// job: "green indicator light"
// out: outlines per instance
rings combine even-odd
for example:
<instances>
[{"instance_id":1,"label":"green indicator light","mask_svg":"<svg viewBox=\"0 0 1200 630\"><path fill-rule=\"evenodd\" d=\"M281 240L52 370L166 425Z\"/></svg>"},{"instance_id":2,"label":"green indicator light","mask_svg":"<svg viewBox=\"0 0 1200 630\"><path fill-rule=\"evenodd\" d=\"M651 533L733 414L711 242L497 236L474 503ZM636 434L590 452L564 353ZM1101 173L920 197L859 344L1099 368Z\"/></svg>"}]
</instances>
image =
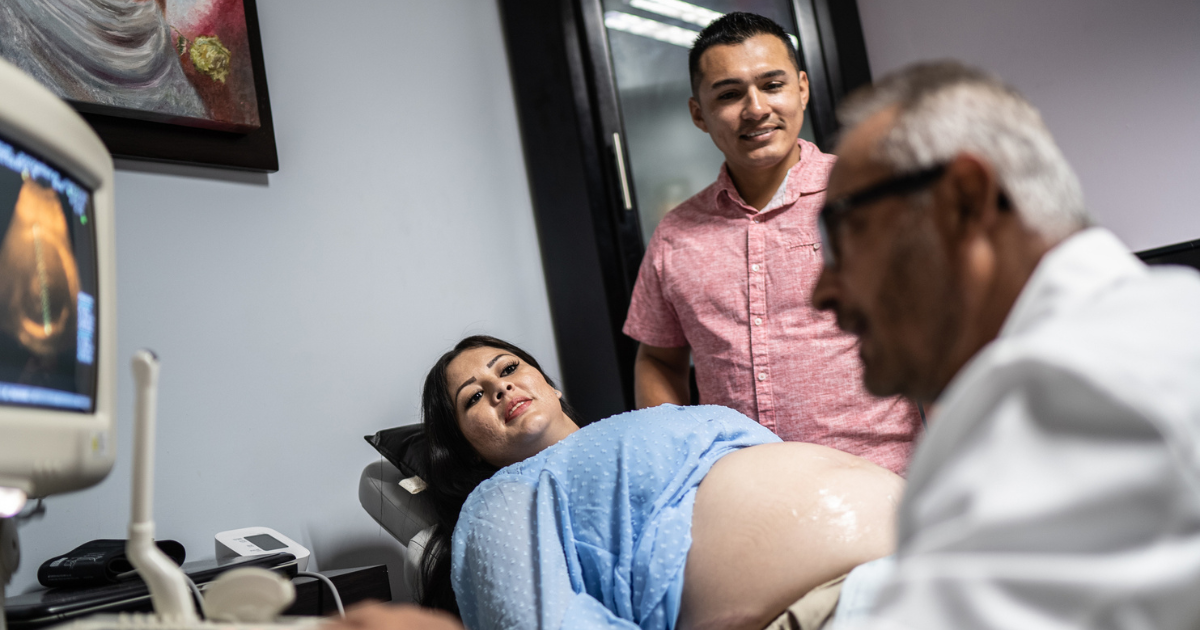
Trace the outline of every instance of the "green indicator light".
<instances>
[{"instance_id":1,"label":"green indicator light","mask_svg":"<svg viewBox=\"0 0 1200 630\"><path fill-rule=\"evenodd\" d=\"M80 219L81 223L82 224L86 225L88 221L86 215L80 215Z\"/></svg>"}]
</instances>

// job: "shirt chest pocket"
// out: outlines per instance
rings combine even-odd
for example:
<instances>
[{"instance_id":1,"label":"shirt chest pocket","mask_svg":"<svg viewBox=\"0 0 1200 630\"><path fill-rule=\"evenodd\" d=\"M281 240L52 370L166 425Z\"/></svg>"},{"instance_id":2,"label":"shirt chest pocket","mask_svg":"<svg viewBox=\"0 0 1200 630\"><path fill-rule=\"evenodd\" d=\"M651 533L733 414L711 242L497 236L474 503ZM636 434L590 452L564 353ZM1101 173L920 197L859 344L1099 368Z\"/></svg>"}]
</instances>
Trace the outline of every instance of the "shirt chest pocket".
<instances>
[{"instance_id":1,"label":"shirt chest pocket","mask_svg":"<svg viewBox=\"0 0 1200 630\"><path fill-rule=\"evenodd\" d=\"M787 250L800 249L807 249L815 252L819 252L822 246L816 230L808 230L793 228L781 228L778 234L779 243L782 248Z\"/></svg>"},{"instance_id":2,"label":"shirt chest pocket","mask_svg":"<svg viewBox=\"0 0 1200 630\"><path fill-rule=\"evenodd\" d=\"M777 293L774 297L788 304L807 304L809 296L814 287L823 265L822 245L814 230L784 230L779 231L775 259L774 272L772 276Z\"/></svg>"}]
</instances>

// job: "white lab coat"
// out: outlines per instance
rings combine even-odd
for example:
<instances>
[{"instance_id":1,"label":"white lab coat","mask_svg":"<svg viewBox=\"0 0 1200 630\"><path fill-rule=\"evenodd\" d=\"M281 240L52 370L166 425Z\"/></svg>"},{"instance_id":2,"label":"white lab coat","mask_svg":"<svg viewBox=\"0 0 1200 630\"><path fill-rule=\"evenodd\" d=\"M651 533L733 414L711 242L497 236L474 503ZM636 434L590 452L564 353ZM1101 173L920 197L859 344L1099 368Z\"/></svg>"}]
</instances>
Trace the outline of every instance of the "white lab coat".
<instances>
[{"instance_id":1,"label":"white lab coat","mask_svg":"<svg viewBox=\"0 0 1200 630\"><path fill-rule=\"evenodd\" d=\"M1092 228L1070 237L1044 257L1013 307L998 338L974 357L950 383L910 468L908 489L898 516L899 537L896 569L880 592L867 627L881 629L1200 628L1200 276L1185 268L1146 268L1108 231Z\"/></svg>"}]
</instances>

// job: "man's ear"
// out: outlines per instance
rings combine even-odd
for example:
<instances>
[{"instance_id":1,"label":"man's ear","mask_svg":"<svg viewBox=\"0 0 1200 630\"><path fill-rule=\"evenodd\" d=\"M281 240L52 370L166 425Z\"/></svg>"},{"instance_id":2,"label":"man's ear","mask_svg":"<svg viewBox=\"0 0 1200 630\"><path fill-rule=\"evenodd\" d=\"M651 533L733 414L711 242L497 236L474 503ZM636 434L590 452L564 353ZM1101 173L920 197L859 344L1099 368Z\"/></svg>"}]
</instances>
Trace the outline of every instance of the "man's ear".
<instances>
[{"instance_id":1,"label":"man's ear","mask_svg":"<svg viewBox=\"0 0 1200 630\"><path fill-rule=\"evenodd\" d=\"M703 132L708 133L707 126L702 116L700 105L695 97L689 97L688 102L689 111L694 125Z\"/></svg>"},{"instance_id":2,"label":"man's ear","mask_svg":"<svg viewBox=\"0 0 1200 630\"><path fill-rule=\"evenodd\" d=\"M957 156L948 164L946 178L961 224L959 229L988 229L998 218L1000 193L998 179L993 166L973 155L964 153Z\"/></svg>"},{"instance_id":3,"label":"man's ear","mask_svg":"<svg viewBox=\"0 0 1200 630\"><path fill-rule=\"evenodd\" d=\"M806 109L810 96L810 90L809 81L806 72L801 69L798 73L798 84L801 100L801 108L802 110Z\"/></svg>"}]
</instances>

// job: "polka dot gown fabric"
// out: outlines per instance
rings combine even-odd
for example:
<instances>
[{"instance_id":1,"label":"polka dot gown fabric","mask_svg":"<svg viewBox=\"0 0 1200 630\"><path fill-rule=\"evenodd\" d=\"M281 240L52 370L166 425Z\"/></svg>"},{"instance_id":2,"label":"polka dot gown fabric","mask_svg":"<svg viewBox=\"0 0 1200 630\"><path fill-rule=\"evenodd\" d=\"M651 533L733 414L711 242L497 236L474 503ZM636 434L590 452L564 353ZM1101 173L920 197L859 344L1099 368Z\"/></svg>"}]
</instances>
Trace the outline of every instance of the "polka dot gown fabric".
<instances>
[{"instance_id":1,"label":"polka dot gown fabric","mask_svg":"<svg viewBox=\"0 0 1200 630\"><path fill-rule=\"evenodd\" d=\"M479 486L465 502L452 542L452 580L464 622L472 630L511 628L673 628L678 614L696 490L709 469L722 455L747 446L780 441L773 433L734 410L715 406L683 407L664 406L621 414L587 426L532 458L505 468Z\"/></svg>"}]
</instances>

